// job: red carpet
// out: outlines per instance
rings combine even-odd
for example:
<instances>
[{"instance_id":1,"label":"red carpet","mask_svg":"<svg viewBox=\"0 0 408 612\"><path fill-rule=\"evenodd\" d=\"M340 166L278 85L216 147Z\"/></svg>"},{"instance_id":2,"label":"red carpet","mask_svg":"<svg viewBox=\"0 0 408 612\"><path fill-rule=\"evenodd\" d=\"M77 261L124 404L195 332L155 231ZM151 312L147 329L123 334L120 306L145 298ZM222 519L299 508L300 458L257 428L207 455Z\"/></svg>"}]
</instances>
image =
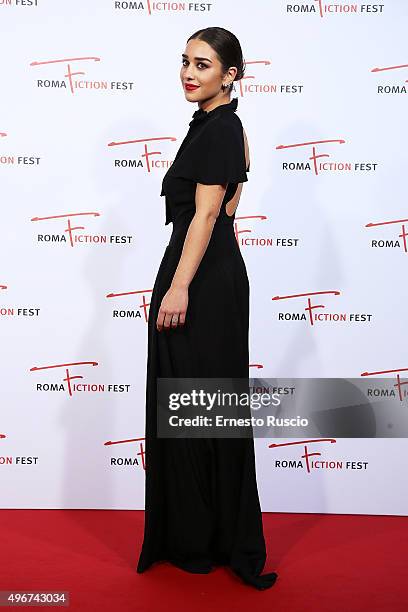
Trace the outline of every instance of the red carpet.
<instances>
[{"instance_id":1,"label":"red carpet","mask_svg":"<svg viewBox=\"0 0 408 612\"><path fill-rule=\"evenodd\" d=\"M157 612L173 608L178 611L207 612L210 607L216 610L255 612L270 611L341 612L367 611L406 612L408 608L408 519L404 517L368 517L356 515L264 514L264 527L268 550L267 571L277 571L279 576L275 585L267 591L258 591L242 583L226 568L217 568L209 575L191 575L166 563L156 564L143 574L137 574L135 570L142 537L143 513L139 511L51 510L1 510L1 541L0 590L64 590L70 592L70 611L105 611L103 610Z\"/></svg>"}]
</instances>

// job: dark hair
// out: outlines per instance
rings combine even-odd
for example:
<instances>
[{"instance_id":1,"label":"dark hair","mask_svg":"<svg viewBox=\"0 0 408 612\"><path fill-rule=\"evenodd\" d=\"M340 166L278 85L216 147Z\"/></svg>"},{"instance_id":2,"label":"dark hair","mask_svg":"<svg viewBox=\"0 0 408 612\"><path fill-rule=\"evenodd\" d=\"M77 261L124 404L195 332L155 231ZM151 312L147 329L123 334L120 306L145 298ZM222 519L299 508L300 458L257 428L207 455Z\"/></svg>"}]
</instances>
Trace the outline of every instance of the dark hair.
<instances>
[{"instance_id":1,"label":"dark hair","mask_svg":"<svg viewBox=\"0 0 408 612\"><path fill-rule=\"evenodd\" d=\"M216 52L221 63L224 74L231 66L237 67L237 73L233 81L241 80L244 75L246 65L243 56L241 46L236 36L231 32L221 27L209 27L197 31L188 38L187 42L193 39L197 39L202 40L210 45ZM233 83L231 83L228 89L231 91L233 87Z\"/></svg>"}]
</instances>

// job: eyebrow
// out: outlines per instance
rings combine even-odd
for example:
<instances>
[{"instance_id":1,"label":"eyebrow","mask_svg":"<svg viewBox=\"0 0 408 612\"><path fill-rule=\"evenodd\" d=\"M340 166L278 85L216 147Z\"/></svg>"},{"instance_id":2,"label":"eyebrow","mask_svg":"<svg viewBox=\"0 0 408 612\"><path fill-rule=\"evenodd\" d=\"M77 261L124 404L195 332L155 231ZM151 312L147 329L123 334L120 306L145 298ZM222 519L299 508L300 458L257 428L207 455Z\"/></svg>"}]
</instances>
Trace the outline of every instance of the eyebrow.
<instances>
[{"instance_id":1,"label":"eyebrow","mask_svg":"<svg viewBox=\"0 0 408 612\"><path fill-rule=\"evenodd\" d=\"M205 60L210 62L211 63L212 63L210 59L203 57L196 57L193 59L198 60ZM188 55L187 55L183 53L182 52L182 57L184 58L188 58Z\"/></svg>"}]
</instances>

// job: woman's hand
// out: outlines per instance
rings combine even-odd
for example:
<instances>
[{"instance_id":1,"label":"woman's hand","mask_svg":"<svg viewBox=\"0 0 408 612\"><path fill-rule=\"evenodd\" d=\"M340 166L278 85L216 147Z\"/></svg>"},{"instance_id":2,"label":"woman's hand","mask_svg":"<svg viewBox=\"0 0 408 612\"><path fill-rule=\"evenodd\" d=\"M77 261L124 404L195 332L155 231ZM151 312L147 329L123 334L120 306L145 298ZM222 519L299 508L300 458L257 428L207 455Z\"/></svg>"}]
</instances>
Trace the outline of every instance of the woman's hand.
<instances>
[{"instance_id":1,"label":"woman's hand","mask_svg":"<svg viewBox=\"0 0 408 612\"><path fill-rule=\"evenodd\" d=\"M162 300L157 319L156 326L158 331L162 331L163 327L165 329L175 328L184 325L188 302L188 287L181 287L171 286L164 296Z\"/></svg>"}]
</instances>

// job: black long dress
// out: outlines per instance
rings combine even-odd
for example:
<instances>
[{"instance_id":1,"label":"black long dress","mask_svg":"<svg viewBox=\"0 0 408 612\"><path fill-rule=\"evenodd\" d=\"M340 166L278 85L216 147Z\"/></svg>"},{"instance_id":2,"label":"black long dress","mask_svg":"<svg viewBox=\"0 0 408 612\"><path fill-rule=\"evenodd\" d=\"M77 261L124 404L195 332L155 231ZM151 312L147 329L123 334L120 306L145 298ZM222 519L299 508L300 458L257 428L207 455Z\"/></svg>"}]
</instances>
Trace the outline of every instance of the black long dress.
<instances>
[{"instance_id":1,"label":"black long dress","mask_svg":"<svg viewBox=\"0 0 408 612\"><path fill-rule=\"evenodd\" d=\"M234 215L228 216L224 205L233 197L239 183L247 181L244 141L241 121L235 112L239 100L235 98L209 111L197 110L193 115L188 132L163 180L161 193L166 199L166 224L173 222L172 234L159 268L151 297L148 322L148 339L145 446L146 460L145 515L144 540L136 572L143 572L156 561L165 560L189 572L209 573L214 565L227 565L245 582L259 589L271 587L278 576L275 572L261 575L266 559L266 551L256 477L253 438L161 438L157 436L157 377L248 378L249 364L248 334L249 324L249 284L245 264L234 233ZM229 184L207 248L188 290L189 300L184 326L157 331L156 322L161 302L170 285L180 258L187 230L195 212L195 192L197 183L212 184Z\"/></svg>"}]
</instances>

